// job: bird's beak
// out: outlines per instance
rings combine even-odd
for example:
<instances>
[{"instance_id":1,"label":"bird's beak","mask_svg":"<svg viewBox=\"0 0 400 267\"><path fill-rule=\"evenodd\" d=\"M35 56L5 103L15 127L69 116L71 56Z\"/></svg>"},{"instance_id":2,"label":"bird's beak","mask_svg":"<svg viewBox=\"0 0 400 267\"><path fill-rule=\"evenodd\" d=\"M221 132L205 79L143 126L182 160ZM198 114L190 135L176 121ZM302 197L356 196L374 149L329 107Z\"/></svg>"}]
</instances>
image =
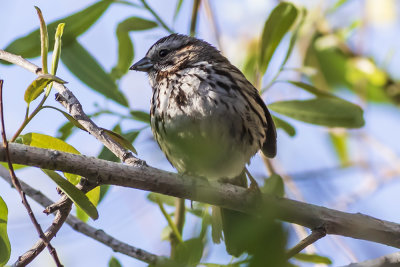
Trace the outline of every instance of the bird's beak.
<instances>
[{"instance_id":1,"label":"bird's beak","mask_svg":"<svg viewBox=\"0 0 400 267\"><path fill-rule=\"evenodd\" d=\"M129 69L132 70L147 72L153 67L153 64L149 58L145 57L143 58L131 66Z\"/></svg>"}]
</instances>

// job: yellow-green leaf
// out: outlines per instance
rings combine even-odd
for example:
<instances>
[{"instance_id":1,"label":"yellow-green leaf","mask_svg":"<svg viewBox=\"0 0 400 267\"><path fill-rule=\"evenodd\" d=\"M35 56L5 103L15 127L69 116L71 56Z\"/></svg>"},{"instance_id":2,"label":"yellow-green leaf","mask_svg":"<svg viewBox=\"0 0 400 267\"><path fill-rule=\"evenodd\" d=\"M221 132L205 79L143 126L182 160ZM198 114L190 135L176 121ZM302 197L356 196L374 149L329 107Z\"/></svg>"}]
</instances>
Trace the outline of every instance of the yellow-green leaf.
<instances>
[{"instance_id":1,"label":"yellow-green leaf","mask_svg":"<svg viewBox=\"0 0 400 267\"><path fill-rule=\"evenodd\" d=\"M122 267L121 263L114 257L111 257L111 258L108 263L108 267Z\"/></svg>"},{"instance_id":2,"label":"yellow-green leaf","mask_svg":"<svg viewBox=\"0 0 400 267\"><path fill-rule=\"evenodd\" d=\"M58 186L72 201L88 215L94 220L98 219L98 213L96 208L91 202L86 195L67 180L57 173L53 171L49 170L42 169L44 173L48 175Z\"/></svg>"},{"instance_id":3,"label":"yellow-green leaf","mask_svg":"<svg viewBox=\"0 0 400 267\"><path fill-rule=\"evenodd\" d=\"M7 231L8 213L8 209L6 204L2 198L0 196L0 266L1 266L5 265L8 261L10 257L11 251L11 247L8 236Z\"/></svg>"},{"instance_id":4,"label":"yellow-green leaf","mask_svg":"<svg viewBox=\"0 0 400 267\"><path fill-rule=\"evenodd\" d=\"M276 49L284 36L290 29L296 19L298 11L296 7L292 4L287 2L281 2L273 10L265 23L264 28L262 33L260 49L259 66L260 71L263 75L265 73L268 67L270 61Z\"/></svg>"},{"instance_id":5,"label":"yellow-green leaf","mask_svg":"<svg viewBox=\"0 0 400 267\"><path fill-rule=\"evenodd\" d=\"M87 130L76 120L70 115L67 113L63 111L62 110L52 106L44 106L41 108L48 108L56 110L63 114L68 120L69 121L75 126L80 129L87 132Z\"/></svg>"},{"instance_id":6,"label":"yellow-green leaf","mask_svg":"<svg viewBox=\"0 0 400 267\"><path fill-rule=\"evenodd\" d=\"M272 110L283 115L305 122L313 124L331 127L360 128L364 125L363 110L358 106L350 102L337 98L325 98L316 98L308 100L297 100L276 102L268 105L268 107Z\"/></svg>"},{"instance_id":7,"label":"yellow-green leaf","mask_svg":"<svg viewBox=\"0 0 400 267\"><path fill-rule=\"evenodd\" d=\"M61 41L61 37L62 37L65 25L65 23L61 23L59 24L58 24L55 36L55 40L53 52L52 61L51 73L54 75L56 74L58 66L59 59L61 54L61 48L62 44Z\"/></svg>"},{"instance_id":8,"label":"yellow-green leaf","mask_svg":"<svg viewBox=\"0 0 400 267\"><path fill-rule=\"evenodd\" d=\"M96 207L97 207L100 197L100 187L98 186L96 187L87 193L86 194L86 195L91 203ZM88 218L87 214L79 207L77 207L76 214L79 219L85 222L87 222Z\"/></svg>"},{"instance_id":9,"label":"yellow-green leaf","mask_svg":"<svg viewBox=\"0 0 400 267\"><path fill-rule=\"evenodd\" d=\"M41 10L36 6L35 6L40 22L40 33L41 47L41 51L42 65L43 73L47 74L48 72L48 64L47 59L49 42L48 40L48 36L47 27L42 14Z\"/></svg>"},{"instance_id":10,"label":"yellow-green leaf","mask_svg":"<svg viewBox=\"0 0 400 267\"><path fill-rule=\"evenodd\" d=\"M274 122L276 127L279 128L280 128L285 131L288 135L292 137L296 135L296 131L294 127L286 121L275 116L272 116Z\"/></svg>"},{"instance_id":11,"label":"yellow-green leaf","mask_svg":"<svg viewBox=\"0 0 400 267\"><path fill-rule=\"evenodd\" d=\"M109 130L102 128L110 137L111 138L116 142L125 148L132 151L135 154L137 154L137 152L135 148L133 147L132 143L125 138L121 135L117 133L110 130Z\"/></svg>"},{"instance_id":12,"label":"yellow-green leaf","mask_svg":"<svg viewBox=\"0 0 400 267\"><path fill-rule=\"evenodd\" d=\"M29 133L19 136L23 144L35 147L58 150L61 151L74 154L80 154L80 152L74 148L74 147L62 140L54 137L38 133ZM80 176L75 174L63 173L71 183L76 185L80 181Z\"/></svg>"},{"instance_id":13,"label":"yellow-green leaf","mask_svg":"<svg viewBox=\"0 0 400 267\"><path fill-rule=\"evenodd\" d=\"M328 257L322 256L315 254L309 254L299 253L295 255L294 258L301 261L314 263L327 264L329 265L333 263L332 262Z\"/></svg>"},{"instance_id":14,"label":"yellow-green leaf","mask_svg":"<svg viewBox=\"0 0 400 267\"><path fill-rule=\"evenodd\" d=\"M150 117L149 113L141 111L133 110L131 110L130 113L134 120L135 120L147 123L148 124L150 124Z\"/></svg>"},{"instance_id":15,"label":"yellow-green leaf","mask_svg":"<svg viewBox=\"0 0 400 267\"><path fill-rule=\"evenodd\" d=\"M50 83L54 81L55 81L63 84L67 82L53 75L49 74L42 74L44 75L39 75L28 87L25 92L24 99L28 104L34 100L43 92L45 87Z\"/></svg>"}]
</instances>

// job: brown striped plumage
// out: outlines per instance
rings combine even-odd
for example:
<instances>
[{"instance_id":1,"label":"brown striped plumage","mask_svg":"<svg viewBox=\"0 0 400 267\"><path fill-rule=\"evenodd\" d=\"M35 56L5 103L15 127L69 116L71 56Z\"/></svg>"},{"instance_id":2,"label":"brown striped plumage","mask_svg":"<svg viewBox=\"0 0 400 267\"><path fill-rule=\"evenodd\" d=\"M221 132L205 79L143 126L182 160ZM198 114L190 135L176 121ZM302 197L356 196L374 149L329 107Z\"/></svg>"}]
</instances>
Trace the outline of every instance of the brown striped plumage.
<instances>
[{"instance_id":1,"label":"brown striped plumage","mask_svg":"<svg viewBox=\"0 0 400 267\"><path fill-rule=\"evenodd\" d=\"M246 79L244 75L212 46L206 42L195 38L177 34L173 34L157 41L149 50L144 58L130 68L147 72L153 92L151 103L151 124L154 135L161 149L175 168L181 173L186 173L211 179L226 178L234 179L242 174L245 166L253 156L260 148L267 157L274 157L276 153L276 133L273 121L266 106L261 98L257 89Z\"/></svg>"}]
</instances>

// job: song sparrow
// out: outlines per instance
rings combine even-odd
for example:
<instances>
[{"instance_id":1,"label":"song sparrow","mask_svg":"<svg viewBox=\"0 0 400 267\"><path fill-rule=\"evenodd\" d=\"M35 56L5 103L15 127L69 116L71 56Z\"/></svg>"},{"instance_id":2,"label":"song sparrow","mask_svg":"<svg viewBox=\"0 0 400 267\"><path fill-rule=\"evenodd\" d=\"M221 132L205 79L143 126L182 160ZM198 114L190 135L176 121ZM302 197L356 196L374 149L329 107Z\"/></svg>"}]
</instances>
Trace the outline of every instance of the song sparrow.
<instances>
[{"instance_id":1,"label":"song sparrow","mask_svg":"<svg viewBox=\"0 0 400 267\"><path fill-rule=\"evenodd\" d=\"M153 95L151 101L151 125L154 136L170 163L181 173L204 177L211 179L232 179L232 183L243 186L247 186L246 177L242 174L245 166L253 155L260 149L267 157L274 157L276 153L276 130L270 114L258 91L245 77L238 68L234 66L215 48L205 41L179 34L172 34L157 41L148 51L145 57L130 67L131 70L143 71L148 73L150 84L153 90ZM231 250L231 254L237 254L227 245L227 250ZM228 238L224 228L226 244Z\"/></svg>"}]
</instances>

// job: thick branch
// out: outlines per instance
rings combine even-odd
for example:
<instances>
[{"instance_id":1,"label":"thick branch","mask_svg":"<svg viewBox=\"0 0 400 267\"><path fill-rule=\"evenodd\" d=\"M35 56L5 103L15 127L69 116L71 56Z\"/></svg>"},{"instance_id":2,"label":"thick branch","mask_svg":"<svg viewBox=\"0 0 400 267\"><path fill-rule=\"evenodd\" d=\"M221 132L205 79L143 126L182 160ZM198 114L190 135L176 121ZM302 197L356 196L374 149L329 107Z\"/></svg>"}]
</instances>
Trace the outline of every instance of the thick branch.
<instances>
[{"instance_id":1,"label":"thick branch","mask_svg":"<svg viewBox=\"0 0 400 267\"><path fill-rule=\"evenodd\" d=\"M188 176L183 176L146 166L134 167L80 155L65 153L58 151L41 149L17 144L10 144L10 151L12 162L16 163L72 173L87 177L88 180L94 180L100 184L110 184L150 191L212 204L231 209L250 213L255 211L256 206L254 194L250 193L243 188L230 185ZM400 249L400 225L392 222L377 219L360 213L352 214L292 200L263 195L263 202L260 206L264 205L275 208L278 212L278 218L285 221L305 226L311 229L324 228L327 234L333 234L371 241L395 247ZM0 162L5 160L4 149L0 149Z\"/></svg>"},{"instance_id":2,"label":"thick branch","mask_svg":"<svg viewBox=\"0 0 400 267\"><path fill-rule=\"evenodd\" d=\"M111 248L113 251L118 252L137 259L150 264L156 264L156 262L164 261L164 258L153 254L139 248L134 247L116 239L105 232L103 230L97 229L83 222L74 216L70 214L66 219L66 223L72 227L75 230L81 233L98 241ZM45 207L52 205L53 201L48 198L43 194L22 181L20 181L23 191L38 203ZM12 185L11 179L7 171L4 167L0 166L0 176L7 182Z\"/></svg>"},{"instance_id":3,"label":"thick branch","mask_svg":"<svg viewBox=\"0 0 400 267\"><path fill-rule=\"evenodd\" d=\"M349 265L343 266L344 267L392 267L399 266L400 264L400 252L397 252L392 254L386 255L382 257L357 263L353 263Z\"/></svg>"}]
</instances>

